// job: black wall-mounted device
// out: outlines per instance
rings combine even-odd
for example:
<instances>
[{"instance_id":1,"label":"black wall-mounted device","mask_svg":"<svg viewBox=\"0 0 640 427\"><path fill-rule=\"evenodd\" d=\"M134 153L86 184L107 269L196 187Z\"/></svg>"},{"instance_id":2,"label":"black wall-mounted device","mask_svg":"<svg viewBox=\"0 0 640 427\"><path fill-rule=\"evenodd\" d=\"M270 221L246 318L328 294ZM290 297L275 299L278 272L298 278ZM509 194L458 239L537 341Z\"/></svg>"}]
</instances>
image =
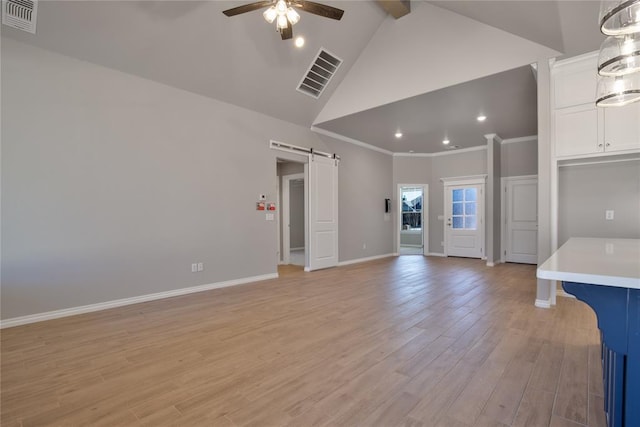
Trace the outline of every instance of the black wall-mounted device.
<instances>
[{"instance_id":1,"label":"black wall-mounted device","mask_svg":"<svg viewBox=\"0 0 640 427\"><path fill-rule=\"evenodd\" d=\"M388 198L386 198L385 201L385 213L389 213L391 210L391 200Z\"/></svg>"}]
</instances>

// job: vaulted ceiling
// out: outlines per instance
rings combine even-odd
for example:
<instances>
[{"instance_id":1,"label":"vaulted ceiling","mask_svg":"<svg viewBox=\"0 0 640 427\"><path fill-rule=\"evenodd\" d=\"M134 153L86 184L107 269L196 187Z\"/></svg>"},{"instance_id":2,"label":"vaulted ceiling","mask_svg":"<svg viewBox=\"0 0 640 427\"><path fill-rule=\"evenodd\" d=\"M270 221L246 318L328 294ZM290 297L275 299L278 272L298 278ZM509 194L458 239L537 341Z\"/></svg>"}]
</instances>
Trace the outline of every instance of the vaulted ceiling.
<instances>
[{"instance_id":1,"label":"vaulted ceiling","mask_svg":"<svg viewBox=\"0 0 640 427\"><path fill-rule=\"evenodd\" d=\"M362 0L322 2L345 10L342 21L335 21L302 12L300 22L294 26L294 37L301 34L307 40L303 48L296 48L291 40L282 42L273 24L266 24L259 10L228 19L221 11L247 2L229 1L48 1L39 1L37 35L2 26L2 36L230 103L307 127L313 126L392 151L440 152L441 134L459 135L460 146L482 145L484 133L503 133L505 137L530 135L535 126L535 79L528 64L556 56L580 54L597 49L602 39L597 29L598 1L412 1L412 12L397 20L387 15L375 1ZM321 47L342 59L343 63L319 100L296 91L296 87ZM485 112L489 119L482 125L459 118L475 115L474 108ZM404 128L408 139L399 144L392 140L396 128Z\"/></svg>"}]
</instances>

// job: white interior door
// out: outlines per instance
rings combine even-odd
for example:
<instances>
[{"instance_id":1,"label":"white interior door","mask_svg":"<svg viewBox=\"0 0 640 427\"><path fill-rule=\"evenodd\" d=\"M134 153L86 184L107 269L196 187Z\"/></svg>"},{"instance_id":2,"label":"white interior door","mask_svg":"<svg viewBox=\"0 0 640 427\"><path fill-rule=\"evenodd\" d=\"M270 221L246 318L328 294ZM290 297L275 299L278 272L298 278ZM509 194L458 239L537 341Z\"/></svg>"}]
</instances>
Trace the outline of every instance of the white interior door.
<instances>
[{"instance_id":1,"label":"white interior door","mask_svg":"<svg viewBox=\"0 0 640 427\"><path fill-rule=\"evenodd\" d=\"M538 228L537 217L537 178L529 177L530 178L510 179L506 180L506 193L505 202L506 212L505 261L532 264L537 264L537 232Z\"/></svg>"},{"instance_id":2,"label":"white interior door","mask_svg":"<svg viewBox=\"0 0 640 427\"><path fill-rule=\"evenodd\" d=\"M309 271L336 266L338 262L338 160L311 154L309 158L308 169L308 191L309 217L308 231L309 245L308 264L305 269Z\"/></svg>"},{"instance_id":3,"label":"white interior door","mask_svg":"<svg viewBox=\"0 0 640 427\"><path fill-rule=\"evenodd\" d=\"M483 201L484 195L484 185L480 184L470 185L445 185L445 210L446 214L445 235L446 243L445 248L447 256L453 256L477 258L482 258L483 254L484 225L484 205Z\"/></svg>"}]
</instances>

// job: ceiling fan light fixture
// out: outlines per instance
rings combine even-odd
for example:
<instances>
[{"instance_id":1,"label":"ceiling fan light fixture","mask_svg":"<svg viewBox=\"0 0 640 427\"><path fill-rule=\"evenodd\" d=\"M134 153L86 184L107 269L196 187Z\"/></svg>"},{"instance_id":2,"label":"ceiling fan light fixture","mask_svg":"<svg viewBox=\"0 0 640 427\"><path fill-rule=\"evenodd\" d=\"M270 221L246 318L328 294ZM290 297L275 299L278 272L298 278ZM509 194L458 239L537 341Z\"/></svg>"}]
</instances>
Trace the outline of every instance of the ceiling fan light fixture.
<instances>
[{"instance_id":1,"label":"ceiling fan light fixture","mask_svg":"<svg viewBox=\"0 0 640 427\"><path fill-rule=\"evenodd\" d=\"M294 9L290 7L286 12L286 16L291 25L295 25L300 20L300 16Z\"/></svg>"},{"instance_id":2,"label":"ceiling fan light fixture","mask_svg":"<svg viewBox=\"0 0 640 427\"><path fill-rule=\"evenodd\" d=\"M286 29L288 26L288 21L286 15L278 15L277 20L277 29L280 30Z\"/></svg>"},{"instance_id":3,"label":"ceiling fan light fixture","mask_svg":"<svg viewBox=\"0 0 640 427\"><path fill-rule=\"evenodd\" d=\"M636 33L620 37L609 36L603 43L600 50L598 61L598 74L602 76L621 76L640 71L640 33Z\"/></svg>"},{"instance_id":4,"label":"ceiling fan light fixture","mask_svg":"<svg viewBox=\"0 0 640 427\"><path fill-rule=\"evenodd\" d=\"M599 19L601 32L606 35L620 35L629 34L640 31L640 0L603 0L601 3Z\"/></svg>"},{"instance_id":5,"label":"ceiling fan light fixture","mask_svg":"<svg viewBox=\"0 0 640 427\"><path fill-rule=\"evenodd\" d=\"M278 14L274 6L270 6L267 10L264 11L263 16L265 20L269 23L272 24L278 15Z\"/></svg>"},{"instance_id":6,"label":"ceiling fan light fixture","mask_svg":"<svg viewBox=\"0 0 640 427\"><path fill-rule=\"evenodd\" d=\"M283 0L278 0L275 6L276 12L277 10L278 15L285 15L287 11L288 7L286 2Z\"/></svg>"}]
</instances>

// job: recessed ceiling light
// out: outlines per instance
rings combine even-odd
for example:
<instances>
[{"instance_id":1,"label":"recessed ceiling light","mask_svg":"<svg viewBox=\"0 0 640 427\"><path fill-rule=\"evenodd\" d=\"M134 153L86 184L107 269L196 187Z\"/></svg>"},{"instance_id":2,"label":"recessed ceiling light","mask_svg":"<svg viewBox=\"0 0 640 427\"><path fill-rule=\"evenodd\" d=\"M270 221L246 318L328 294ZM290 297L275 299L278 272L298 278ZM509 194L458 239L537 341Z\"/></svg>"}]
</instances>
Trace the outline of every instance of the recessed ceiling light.
<instances>
[{"instance_id":1,"label":"recessed ceiling light","mask_svg":"<svg viewBox=\"0 0 640 427\"><path fill-rule=\"evenodd\" d=\"M305 43L305 39L302 37L300 36L295 39L295 46L299 48L303 47Z\"/></svg>"},{"instance_id":2,"label":"recessed ceiling light","mask_svg":"<svg viewBox=\"0 0 640 427\"><path fill-rule=\"evenodd\" d=\"M409 153L414 153L414 150L409 150Z\"/></svg>"},{"instance_id":3,"label":"recessed ceiling light","mask_svg":"<svg viewBox=\"0 0 640 427\"><path fill-rule=\"evenodd\" d=\"M448 145L450 142L450 140L446 139L445 139L441 142L445 145Z\"/></svg>"},{"instance_id":4,"label":"recessed ceiling light","mask_svg":"<svg viewBox=\"0 0 640 427\"><path fill-rule=\"evenodd\" d=\"M395 137L397 138L401 138L403 136L402 132L398 131L395 133Z\"/></svg>"},{"instance_id":5,"label":"recessed ceiling light","mask_svg":"<svg viewBox=\"0 0 640 427\"><path fill-rule=\"evenodd\" d=\"M477 121L481 122L485 121L487 117L483 115L480 115L477 117Z\"/></svg>"}]
</instances>

